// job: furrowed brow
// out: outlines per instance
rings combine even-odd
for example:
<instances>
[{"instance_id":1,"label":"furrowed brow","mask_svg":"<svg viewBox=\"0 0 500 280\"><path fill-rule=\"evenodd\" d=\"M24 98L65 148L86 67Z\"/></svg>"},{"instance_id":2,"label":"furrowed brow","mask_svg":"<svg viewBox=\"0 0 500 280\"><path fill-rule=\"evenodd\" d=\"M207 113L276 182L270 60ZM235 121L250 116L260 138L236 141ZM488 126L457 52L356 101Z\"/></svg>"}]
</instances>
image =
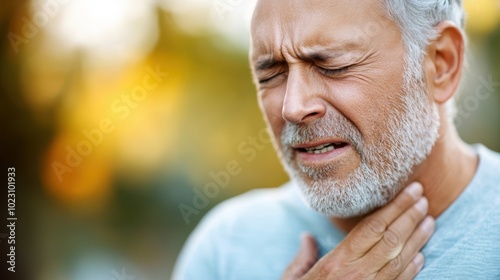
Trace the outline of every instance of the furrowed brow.
<instances>
[{"instance_id":1,"label":"furrowed brow","mask_svg":"<svg viewBox=\"0 0 500 280\"><path fill-rule=\"evenodd\" d=\"M332 51L325 50L323 51L318 51L314 50L316 51L310 51L306 52L302 55L299 56L300 59L307 61L325 62L331 59L335 59L342 56L345 53L341 53Z\"/></svg>"},{"instance_id":2,"label":"furrowed brow","mask_svg":"<svg viewBox=\"0 0 500 280\"><path fill-rule=\"evenodd\" d=\"M343 56L347 52L337 50L339 48L331 48L314 47L305 50L297 57L304 61L325 62L329 60L333 60ZM265 55L260 57L255 61L254 65L257 72L267 70L279 66L286 64L286 61L282 59L277 59L272 55ZM354 44L348 44L351 45L356 45Z\"/></svg>"},{"instance_id":3,"label":"furrowed brow","mask_svg":"<svg viewBox=\"0 0 500 280\"><path fill-rule=\"evenodd\" d=\"M274 58L271 56L265 56L267 57L259 58L255 63L255 70L257 71L261 71L265 70L270 69L279 65L281 65L285 63L283 60L278 60Z\"/></svg>"}]
</instances>

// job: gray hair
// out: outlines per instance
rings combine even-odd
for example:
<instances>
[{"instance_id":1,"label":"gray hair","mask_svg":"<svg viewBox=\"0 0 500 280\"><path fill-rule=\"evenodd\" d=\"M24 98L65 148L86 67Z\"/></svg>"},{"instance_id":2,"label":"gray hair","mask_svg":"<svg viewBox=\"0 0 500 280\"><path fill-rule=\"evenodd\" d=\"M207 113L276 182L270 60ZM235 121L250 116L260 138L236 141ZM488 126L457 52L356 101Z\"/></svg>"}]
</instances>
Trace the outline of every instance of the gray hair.
<instances>
[{"instance_id":1,"label":"gray hair","mask_svg":"<svg viewBox=\"0 0 500 280\"><path fill-rule=\"evenodd\" d=\"M440 22L448 20L456 24L460 29L464 30L466 16L462 4L462 0L384 0L387 11L390 17L400 28L406 53L406 61L407 67L421 67L427 47L431 41L437 37L435 26ZM452 120L456 112L455 105L453 99L446 103L449 116L449 120ZM422 70L412 72L416 73L420 73L420 79L424 79Z\"/></svg>"},{"instance_id":2,"label":"gray hair","mask_svg":"<svg viewBox=\"0 0 500 280\"><path fill-rule=\"evenodd\" d=\"M387 11L392 19L397 23L401 30L407 53L414 58L422 58L428 45L437 35L434 27L441 21L450 20L463 30L465 23L465 14L461 0L384 0Z\"/></svg>"}]
</instances>

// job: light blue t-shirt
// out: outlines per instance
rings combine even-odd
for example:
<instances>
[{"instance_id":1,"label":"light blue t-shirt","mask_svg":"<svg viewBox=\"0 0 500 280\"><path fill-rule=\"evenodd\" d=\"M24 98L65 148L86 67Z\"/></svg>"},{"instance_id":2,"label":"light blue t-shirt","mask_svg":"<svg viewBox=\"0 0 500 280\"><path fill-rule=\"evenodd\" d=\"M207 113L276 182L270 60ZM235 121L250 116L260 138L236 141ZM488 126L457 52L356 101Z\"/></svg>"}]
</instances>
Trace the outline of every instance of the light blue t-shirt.
<instances>
[{"instance_id":1,"label":"light blue t-shirt","mask_svg":"<svg viewBox=\"0 0 500 280\"><path fill-rule=\"evenodd\" d=\"M255 280L280 279L284 271L297 254L299 247L299 238L301 233L308 232L314 235L318 242L322 256L331 250L344 238L345 234L334 227L328 219L312 210L301 199L298 188L292 182L278 188L254 190L221 203L206 215L189 238L177 262L173 276L175 280L225 279L244 280ZM480 145L473 146L480 158L477 171L469 185L455 202L439 216L436 222L436 231L423 250L425 257L425 266L416 279L500 279L500 155Z\"/></svg>"}]
</instances>

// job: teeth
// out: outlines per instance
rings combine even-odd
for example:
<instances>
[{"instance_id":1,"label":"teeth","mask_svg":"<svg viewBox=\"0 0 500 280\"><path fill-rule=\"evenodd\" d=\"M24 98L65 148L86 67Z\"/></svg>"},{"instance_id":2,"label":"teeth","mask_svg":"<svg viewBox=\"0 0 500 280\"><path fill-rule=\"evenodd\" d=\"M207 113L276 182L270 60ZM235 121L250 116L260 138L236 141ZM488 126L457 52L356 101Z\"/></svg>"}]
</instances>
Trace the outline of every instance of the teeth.
<instances>
[{"instance_id":1,"label":"teeth","mask_svg":"<svg viewBox=\"0 0 500 280\"><path fill-rule=\"evenodd\" d=\"M328 144L324 144L326 145L322 145L310 148L306 148L307 151L311 151L320 150L330 145Z\"/></svg>"},{"instance_id":2,"label":"teeth","mask_svg":"<svg viewBox=\"0 0 500 280\"><path fill-rule=\"evenodd\" d=\"M316 146L318 147L310 148L306 149L307 153L314 154L320 154L328 152L334 150L335 148L334 146L330 144L325 144L327 145Z\"/></svg>"}]
</instances>

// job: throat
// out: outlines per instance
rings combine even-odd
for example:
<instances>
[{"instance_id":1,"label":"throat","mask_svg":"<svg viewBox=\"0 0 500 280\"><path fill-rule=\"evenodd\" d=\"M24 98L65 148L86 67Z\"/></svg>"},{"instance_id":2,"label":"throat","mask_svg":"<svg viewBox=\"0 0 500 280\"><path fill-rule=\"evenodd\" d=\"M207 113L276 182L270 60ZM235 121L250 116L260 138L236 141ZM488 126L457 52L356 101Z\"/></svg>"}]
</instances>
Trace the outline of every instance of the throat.
<instances>
[{"instance_id":1,"label":"throat","mask_svg":"<svg viewBox=\"0 0 500 280\"><path fill-rule=\"evenodd\" d=\"M336 227L342 231L347 234L365 217L368 215L364 215L364 216L349 218L337 218L333 217L329 219Z\"/></svg>"},{"instance_id":2,"label":"throat","mask_svg":"<svg viewBox=\"0 0 500 280\"><path fill-rule=\"evenodd\" d=\"M471 182L477 170L479 162L479 158L475 151L468 145L461 141L457 135L457 142L453 145L441 143L436 144L435 151L437 153L432 153L426 161L415 174L413 181L419 181L424 187L424 195L429 199L429 214L435 218L439 217L462 193Z\"/></svg>"}]
</instances>

